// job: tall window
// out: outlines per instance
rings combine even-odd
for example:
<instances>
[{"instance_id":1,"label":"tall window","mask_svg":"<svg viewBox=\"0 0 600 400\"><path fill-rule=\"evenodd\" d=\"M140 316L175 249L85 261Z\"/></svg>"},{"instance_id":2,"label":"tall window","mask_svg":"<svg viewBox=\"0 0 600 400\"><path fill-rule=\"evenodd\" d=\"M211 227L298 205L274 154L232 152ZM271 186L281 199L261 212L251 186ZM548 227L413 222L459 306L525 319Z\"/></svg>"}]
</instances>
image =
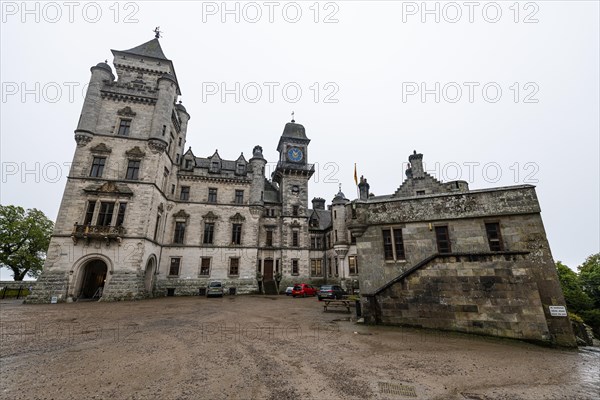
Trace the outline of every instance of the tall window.
<instances>
[{"instance_id":1,"label":"tall window","mask_svg":"<svg viewBox=\"0 0 600 400\"><path fill-rule=\"evenodd\" d=\"M87 206L86 213L83 224L86 225L91 224L92 222L94 212L96 203L95 201L90 201Z\"/></svg>"},{"instance_id":2,"label":"tall window","mask_svg":"<svg viewBox=\"0 0 600 400\"><path fill-rule=\"evenodd\" d=\"M448 226L436 226L435 230L438 252L442 254L447 253L451 253L451 247L448 230Z\"/></svg>"},{"instance_id":3,"label":"tall window","mask_svg":"<svg viewBox=\"0 0 600 400\"><path fill-rule=\"evenodd\" d=\"M131 180L138 180L139 176L140 162L139 160L129 160L126 175L126 179Z\"/></svg>"},{"instance_id":4,"label":"tall window","mask_svg":"<svg viewBox=\"0 0 600 400\"><path fill-rule=\"evenodd\" d=\"M297 230L293 230L292 233L292 246L296 247L299 246L299 233Z\"/></svg>"},{"instance_id":5,"label":"tall window","mask_svg":"<svg viewBox=\"0 0 600 400\"><path fill-rule=\"evenodd\" d=\"M321 249L322 247L322 240L321 236L312 236L311 239L311 249Z\"/></svg>"},{"instance_id":6,"label":"tall window","mask_svg":"<svg viewBox=\"0 0 600 400\"><path fill-rule=\"evenodd\" d=\"M209 188L208 191L208 202L211 203L216 203L217 201L217 189L215 188Z\"/></svg>"},{"instance_id":7,"label":"tall window","mask_svg":"<svg viewBox=\"0 0 600 400\"><path fill-rule=\"evenodd\" d=\"M243 196L244 198L244 191L242 190L235 190L235 204L243 204L244 201Z\"/></svg>"},{"instance_id":8,"label":"tall window","mask_svg":"<svg viewBox=\"0 0 600 400\"><path fill-rule=\"evenodd\" d=\"M160 228L161 214L159 213L157 213L156 223L155 226L154 234L153 238L155 242L156 241L158 236L159 226Z\"/></svg>"},{"instance_id":9,"label":"tall window","mask_svg":"<svg viewBox=\"0 0 600 400\"><path fill-rule=\"evenodd\" d=\"M206 244L213 244L214 232L215 224L213 223L205 223L204 228L204 234L203 243Z\"/></svg>"},{"instance_id":10,"label":"tall window","mask_svg":"<svg viewBox=\"0 0 600 400\"><path fill-rule=\"evenodd\" d=\"M320 259L311 259L311 276L322 276L322 260Z\"/></svg>"},{"instance_id":11,"label":"tall window","mask_svg":"<svg viewBox=\"0 0 600 400\"><path fill-rule=\"evenodd\" d=\"M294 275L299 275L299 263L298 259L293 259L292 262L291 274Z\"/></svg>"},{"instance_id":12,"label":"tall window","mask_svg":"<svg viewBox=\"0 0 600 400\"><path fill-rule=\"evenodd\" d=\"M398 228L387 228L382 231L383 236L384 252L384 256L385 260L405 260L405 252L403 243L403 239L402 230Z\"/></svg>"},{"instance_id":13,"label":"tall window","mask_svg":"<svg viewBox=\"0 0 600 400\"><path fill-rule=\"evenodd\" d=\"M94 157L93 160L91 169L90 173L90 177L102 177L103 171L105 164L106 158L104 157Z\"/></svg>"},{"instance_id":14,"label":"tall window","mask_svg":"<svg viewBox=\"0 0 600 400\"><path fill-rule=\"evenodd\" d=\"M266 246L268 247L272 247L273 245L273 231L270 229L269 228L266 232Z\"/></svg>"},{"instance_id":15,"label":"tall window","mask_svg":"<svg viewBox=\"0 0 600 400\"><path fill-rule=\"evenodd\" d=\"M349 274L352 275L356 275L358 274L357 257L355 256L350 256L348 257L349 265Z\"/></svg>"},{"instance_id":16,"label":"tall window","mask_svg":"<svg viewBox=\"0 0 600 400\"><path fill-rule=\"evenodd\" d=\"M299 214L299 206L295 205L294 205L292 209L292 215L294 216L298 216Z\"/></svg>"},{"instance_id":17,"label":"tall window","mask_svg":"<svg viewBox=\"0 0 600 400\"><path fill-rule=\"evenodd\" d=\"M336 256L334 259L335 259L335 276L339 276L339 260Z\"/></svg>"},{"instance_id":18,"label":"tall window","mask_svg":"<svg viewBox=\"0 0 600 400\"><path fill-rule=\"evenodd\" d=\"M330 258L328 260L328 276L333 276L332 267L333 269L333 260L334 259Z\"/></svg>"},{"instance_id":19,"label":"tall window","mask_svg":"<svg viewBox=\"0 0 600 400\"><path fill-rule=\"evenodd\" d=\"M180 266L181 258L179 257L173 257L171 259L169 271L169 276L178 276L180 273Z\"/></svg>"},{"instance_id":20,"label":"tall window","mask_svg":"<svg viewBox=\"0 0 600 400\"><path fill-rule=\"evenodd\" d=\"M101 202L100 206L100 210L98 216L97 225L104 226L110 226L114 210L114 202Z\"/></svg>"},{"instance_id":21,"label":"tall window","mask_svg":"<svg viewBox=\"0 0 600 400\"><path fill-rule=\"evenodd\" d=\"M199 275L204 276L209 276L210 274L210 263L211 259L209 258L203 258L205 257L201 258L201 262L200 271Z\"/></svg>"},{"instance_id":22,"label":"tall window","mask_svg":"<svg viewBox=\"0 0 600 400\"><path fill-rule=\"evenodd\" d=\"M119 124L118 135L124 136L128 136L130 131L131 124L131 120L127 119L121 119Z\"/></svg>"},{"instance_id":23,"label":"tall window","mask_svg":"<svg viewBox=\"0 0 600 400\"><path fill-rule=\"evenodd\" d=\"M186 223L181 221L177 221L175 225L174 239L173 242L177 244L183 244L184 242Z\"/></svg>"},{"instance_id":24,"label":"tall window","mask_svg":"<svg viewBox=\"0 0 600 400\"><path fill-rule=\"evenodd\" d=\"M118 211L117 215L116 226L122 226L124 222L125 214L127 203L119 203Z\"/></svg>"},{"instance_id":25,"label":"tall window","mask_svg":"<svg viewBox=\"0 0 600 400\"><path fill-rule=\"evenodd\" d=\"M229 271L229 275L231 275L235 276L239 275L239 258L230 258Z\"/></svg>"},{"instance_id":26,"label":"tall window","mask_svg":"<svg viewBox=\"0 0 600 400\"><path fill-rule=\"evenodd\" d=\"M241 242L242 224L233 224L232 229L232 244L239 245L241 244Z\"/></svg>"},{"instance_id":27,"label":"tall window","mask_svg":"<svg viewBox=\"0 0 600 400\"><path fill-rule=\"evenodd\" d=\"M190 188L189 186L182 186L181 189L180 196L180 200L184 200L185 201L189 200Z\"/></svg>"},{"instance_id":28,"label":"tall window","mask_svg":"<svg viewBox=\"0 0 600 400\"><path fill-rule=\"evenodd\" d=\"M500 229L499 223L486 223L485 225L490 251L503 251L504 249Z\"/></svg>"}]
</instances>

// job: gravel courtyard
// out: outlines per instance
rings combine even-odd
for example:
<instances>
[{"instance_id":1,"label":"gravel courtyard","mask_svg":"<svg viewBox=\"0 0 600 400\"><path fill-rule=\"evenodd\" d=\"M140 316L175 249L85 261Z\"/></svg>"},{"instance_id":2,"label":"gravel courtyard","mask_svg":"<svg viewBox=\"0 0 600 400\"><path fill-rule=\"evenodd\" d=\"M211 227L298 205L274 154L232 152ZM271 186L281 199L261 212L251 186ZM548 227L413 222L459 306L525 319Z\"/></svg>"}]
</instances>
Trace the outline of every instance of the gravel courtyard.
<instances>
[{"instance_id":1,"label":"gravel courtyard","mask_svg":"<svg viewBox=\"0 0 600 400\"><path fill-rule=\"evenodd\" d=\"M14 301L0 301L0 399L11 399L347 399L595 399L600 397L600 352L589 350L572 351L547 348L515 341L403 328L356 325L345 312L325 312L316 299L279 296L228 296L221 298L187 297L116 303L90 302L48 305L24 305Z\"/></svg>"}]
</instances>

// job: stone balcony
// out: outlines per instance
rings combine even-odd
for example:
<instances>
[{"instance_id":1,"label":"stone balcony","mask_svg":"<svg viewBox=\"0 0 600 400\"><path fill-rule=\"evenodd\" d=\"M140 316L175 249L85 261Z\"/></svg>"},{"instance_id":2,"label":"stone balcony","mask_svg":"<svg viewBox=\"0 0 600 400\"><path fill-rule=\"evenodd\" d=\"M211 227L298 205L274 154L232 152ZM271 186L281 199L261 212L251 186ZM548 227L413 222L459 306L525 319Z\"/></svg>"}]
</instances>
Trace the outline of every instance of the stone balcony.
<instances>
[{"instance_id":1,"label":"stone balcony","mask_svg":"<svg viewBox=\"0 0 600 400\"><path fill-rule=\"evenodd\" d=\"M92 225L74 224L73 231L71 237L75 245L81 239L85 240L88 244L92 240L101 240L105 241L106 245L109 246L111 241L115 241L120 245L122 240L122 236L126 233L124 226L112 226Z\"/></svg>"}]
</instances>

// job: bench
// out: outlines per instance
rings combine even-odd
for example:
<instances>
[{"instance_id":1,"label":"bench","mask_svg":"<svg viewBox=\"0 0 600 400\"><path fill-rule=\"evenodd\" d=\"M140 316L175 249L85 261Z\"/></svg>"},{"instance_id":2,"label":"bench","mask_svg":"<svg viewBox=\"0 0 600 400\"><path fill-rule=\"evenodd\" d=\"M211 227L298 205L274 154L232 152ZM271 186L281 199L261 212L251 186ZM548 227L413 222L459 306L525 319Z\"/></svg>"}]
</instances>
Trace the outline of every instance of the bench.
<instances>
[{"instance_id":1,"label":"bench","mask_svg":"<svg viewBox=\"0 0 600 400\"><path fill-rule=\"evenodd\" d=\"M342 307L346 308L349 313L351 312L350 307L353 305L354 301L342 299L341 300L327 299L326 299L321 300L325 303L323 304L324 310L324 312L327 311L328 307Z\"/></svg>"}]
</instances>

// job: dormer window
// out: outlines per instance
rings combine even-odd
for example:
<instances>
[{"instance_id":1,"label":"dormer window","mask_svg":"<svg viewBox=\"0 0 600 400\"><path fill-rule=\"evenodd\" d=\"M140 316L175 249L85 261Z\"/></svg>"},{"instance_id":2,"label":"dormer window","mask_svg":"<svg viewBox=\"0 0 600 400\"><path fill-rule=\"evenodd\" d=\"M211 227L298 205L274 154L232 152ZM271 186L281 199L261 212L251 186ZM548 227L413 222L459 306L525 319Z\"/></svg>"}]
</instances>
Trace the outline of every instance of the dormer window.
<instances>
[{"instance_id":1,"label":"dormer window","mask_svg":"<svg viewBox=\"0 0 600 400\"><path fill-rule=\"evenodd\" d=\"M241 163L239 163L237 164L236 173L240 175L241 175L245 173L246 172L246 168L245 164Z\"/></svg>"},{"instance_id":2,"label":"dormer window","mask_svg":"<svg viewBox=\"0 0 600 400\"><path fill-rule=\"evenodd\" d=\"M212 161L211 164L210 168L210 172L215 172L213 173L219 172L220 168L220 164L219 161Z\"/></svg>"},{"instance_id":3,"label":"dormer window","mask_svg":"<svg viewBox=\"0 0 600 400\"><path fill-rule=\"evenodd\" d=\"M185 169L192 169L192 160L188 159L186 159L185 162Z\"/></svg>"}]
</instances>

